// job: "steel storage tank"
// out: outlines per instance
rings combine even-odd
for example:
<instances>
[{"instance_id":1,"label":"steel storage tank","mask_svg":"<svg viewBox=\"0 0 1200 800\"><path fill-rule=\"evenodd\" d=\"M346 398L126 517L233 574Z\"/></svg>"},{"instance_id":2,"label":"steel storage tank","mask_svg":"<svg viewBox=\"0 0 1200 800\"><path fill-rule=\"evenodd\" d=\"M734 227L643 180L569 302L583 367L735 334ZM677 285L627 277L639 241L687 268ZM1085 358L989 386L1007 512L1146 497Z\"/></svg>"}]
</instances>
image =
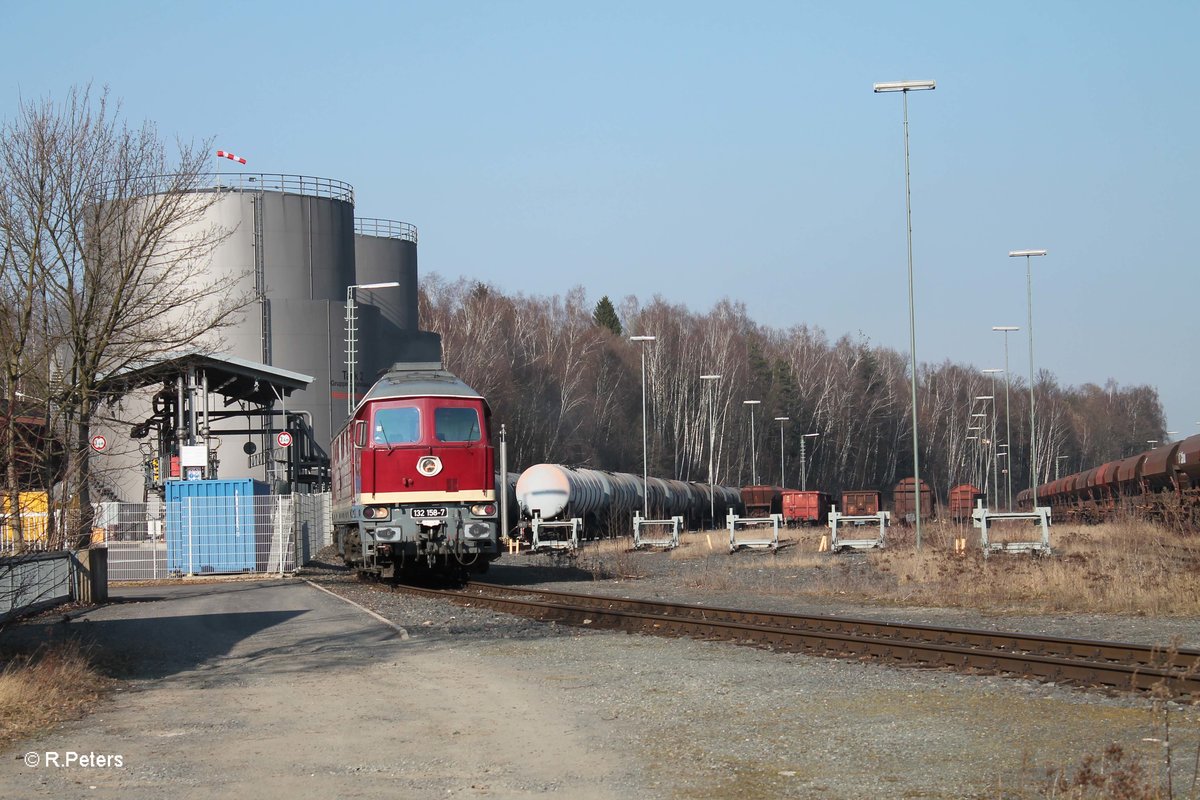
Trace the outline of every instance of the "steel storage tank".
<instances>
[{"instance_id":1,"label":"steel storage tank","mask_svg":"<svg viewBox=\"0 0 1200 800\"><path fill-rule=\"evenodd\" d=\"M215 280L236 281L258 297L232 327L223 332L226 353L313 376L315 380L308 390L296 393L287 401L287 409L311 414L317 444L327 450L333 428L345 418L345 388L336 389L334 383L344 383L345 289L355 281L353 191L349 183L301 175L240 174L219 176L221 186L212 188L221 197L211 210L212 222L235 232L213 252L211 270ZM368 347L370 309L359 309L359 349ZM238 472L234 462L222 471Z\"/></svg>"},{"instance_id":2,"label":"steel storage tank","mask_svg":"<svg viewBox=\"0 0 1200 800\"><path fill-rule=\"evenodd\" d=\"M367 284L397 281L400 287L372 290L359 290L359 300L378 307L384 320L402 331L418 331L418 301L417 228L409 223L373 218L354 218L354 242L355 284Z\"/></svg>"},{"instance_id":3,"label":"steel storage tank","mask_svg":"<svg viewBox=\"0 0 1200 800\"><path fill-rule=\"evenodd\" d=\"M376 249L388 250L393 268L382 279L402 282L392 295L359 296L358 329L360 360L357 375L369 386L374 374L410 353L441 355L437 335L416 331L416 229L396 222L395 229L375 227L379 236L365 236L363 281L357 270L353 187L337 180L296 175L240 173L209 176L212 185L194 192L201 203L209 203L200 216L174 233L181 240L220 230L226 237L211 252L204 277L222 288L222 298L254 298L216 337L198 343L200 347L316 377L309 389L287 398L286 410L309 412L317 445L328 450L331 433L345 418L347 390L345 376L345 305L348 285L370 281L385 260L374 255ZM263 468L250 469L241 455L231 457L227 448L221 466L221 477L264 476ZM140 480L121 487L123 496L141 495Z\"/></svg>"}]
</instances>

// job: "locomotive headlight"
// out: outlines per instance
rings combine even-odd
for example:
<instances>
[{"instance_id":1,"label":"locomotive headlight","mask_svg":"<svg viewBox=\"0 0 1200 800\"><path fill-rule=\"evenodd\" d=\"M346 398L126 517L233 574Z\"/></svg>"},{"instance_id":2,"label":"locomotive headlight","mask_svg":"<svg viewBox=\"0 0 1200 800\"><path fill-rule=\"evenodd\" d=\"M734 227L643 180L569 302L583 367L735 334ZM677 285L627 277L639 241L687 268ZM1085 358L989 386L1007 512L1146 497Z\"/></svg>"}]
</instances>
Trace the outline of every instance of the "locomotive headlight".
<instances>
[{"instance_id":1,"label":"locomotive headlight","mask_svg":"<svg viewBox=\"0 0 1200 800\"><path fill-rule=\"evenodd\" d=\"M418 472L425 477L433 477L440 473L442 469L442 463L437 456L423 456L417 462L416 467Z\"/></svg>"},{"instance_id":2,"label":"locomotive headlight","mask_svg":"<svg viewBox=\"0 0 1200 800\"><path fill-rule=\"evenodd\" d=\"M496 512L496 505L489 503L487 504L476 504L471 506L470 509L471 513L476 516L494 516Z\"/></svg>"},{"instance_id":3,"label":"locomotive headlight","mask_svg":"<svg viewBox=\"0 0 1200 800\"><path fill-rule=\"evenodd\" d=\"M372 507L368 506L363 509L363 515L364 519L373 520L387 520L390 515L390 509L386 507Z\"/></svg>"}]
</instances>

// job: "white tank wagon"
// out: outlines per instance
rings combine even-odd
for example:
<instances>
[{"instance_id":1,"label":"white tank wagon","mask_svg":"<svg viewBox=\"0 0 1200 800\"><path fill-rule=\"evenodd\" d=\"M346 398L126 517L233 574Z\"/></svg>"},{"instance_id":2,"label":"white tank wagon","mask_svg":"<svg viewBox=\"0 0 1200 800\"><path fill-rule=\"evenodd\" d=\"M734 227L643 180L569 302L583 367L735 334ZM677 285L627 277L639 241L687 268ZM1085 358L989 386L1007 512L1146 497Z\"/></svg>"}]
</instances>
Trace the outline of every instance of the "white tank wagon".
<instances>
[{"instance_id":1,"label":"white tank wagon","mask_svg":"<svg viewBox=\"0 0 1200 800\"><path fill-rule=\"evenodd\" d=\"M600 535L611 523L623 528L629 524L635 511L643 509L643 478L639 475L574 468L556 464L538 464L524 471L517 480L516 497L523 520L564 521L574 517L583 520L584 531ZM683 516L688 527L697 528L714 513L720 521L730 512L741 513L740 490L716 485L710 494L709 485L650 477L648 504L650 519Z\"/></svg>"}]
</instances>

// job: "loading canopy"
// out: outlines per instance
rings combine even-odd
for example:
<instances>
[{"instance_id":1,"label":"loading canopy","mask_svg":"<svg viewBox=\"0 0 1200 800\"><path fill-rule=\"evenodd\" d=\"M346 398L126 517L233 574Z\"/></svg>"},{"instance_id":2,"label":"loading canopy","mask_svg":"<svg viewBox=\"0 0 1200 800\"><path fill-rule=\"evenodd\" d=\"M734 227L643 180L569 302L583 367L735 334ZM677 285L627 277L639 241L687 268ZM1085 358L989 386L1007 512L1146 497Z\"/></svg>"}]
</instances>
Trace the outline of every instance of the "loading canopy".
<instances>
[{"instance_id":1,"label":"loading canopy","mask_svg":"<svg viewBox=\"0 0 1200 800\"><path fill-rule=\"evenodd\" d=\"M103 391L114 394L124 394L143 387L170 382L193 371L207 375L209 392L224 397L226 406L239 401L266 406L297 391L306 389L315 379L311 376L229 355L192 353L173 356L143 366L126 368L104 378L101 383Z\"/></svg>"}]
</instances>

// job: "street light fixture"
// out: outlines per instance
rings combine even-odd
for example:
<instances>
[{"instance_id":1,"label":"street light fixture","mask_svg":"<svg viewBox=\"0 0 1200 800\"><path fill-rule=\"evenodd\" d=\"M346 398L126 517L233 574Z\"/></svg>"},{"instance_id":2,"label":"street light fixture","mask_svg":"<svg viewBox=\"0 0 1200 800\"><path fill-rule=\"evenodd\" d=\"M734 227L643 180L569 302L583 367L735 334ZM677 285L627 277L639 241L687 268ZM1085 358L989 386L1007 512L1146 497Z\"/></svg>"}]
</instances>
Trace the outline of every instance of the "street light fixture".
<instances>
[{"instance_id":1,"label":"street light fixture","mask_svg":"<svg viewBox=\"0 0 1200 800\"><path fill-rule=\"evenodd\" d=\"M649 518L648 505L649 488L648 483L648 460L647 427L646 380L646 343L656 341L656 336L650 335L631 336L629 340L642 343L641 361L642 377L642 416L643 438L643 516Z\"/></svg>"},{"instance_id":2,"label":"street light fixture","mask_svg":"<svg viewBox=\"0 0 1200 800\"><path fill-rule=\"evenodd\" d=\"M399 287L400 283L396 281L350 285L347 288L345 313L346 335L347 409L347 416L353 415L357 402L356 370L357 366L357 314L356 293L357 289L378 289Z\"/></svg>"},{"instance_id":3,"label":"street light fixture","mask_svg":"<svg viewBox=\"0 0 1200 800\"><path fill-rule=\"evenodd\" d=\"M715 488L714 465L715 443L715 382L723 376L716 374L702 374L699 379L712 387L708 392L709 398L710 433L709 464L708 476L709 480L710 510L710 518L715 526Z\"/></svg>"},{"instance_id":4,"label":"street light fixture","mask_svg":"<svg viewBox=\"0 0 1200 800\"><path fill-rule=\"evenodd\" d=\"M750 406L751 420L751 438L752 460L752 485L758 486L756 467L755 433L754 424L754 406L762 403L760 400L745 400L742 404Z\"/></svg>"},{"instance_id":5,"label":"street light fixture","mask_svg":"<svg viewBox=\"0 0 1200 800\"><path fill-rule=\"evenodd\" d=\"M807 491L806 484L806 453L805 440L808 438L814 438L819 436L819 433L810 433L802 435L801 439L801 455L802 477L802 482L801 491Z\"/></svg>"},{"instance_id":6,"label":"street light fixture","mask_svg":"<svg viewBox=\"0 0 1200 800\"><path fill-rule=\"evenodd\" d=\"M914 498L916 550L920 551L922 537L921 526L919 448L917 400L917 383L918 379L915 328L915 310L912 247L911 196L907 96L910 91L933 90L937 87L934 80L921 81L903 81L874 83L874 93L901 92L903 101L903 117L906 211L908 271L908 289L910 336L912 437L914 476L913 490Z\"/></svg>"},{"instance_id":7,"label":"street light fixture","mask_svg":"<svg viewBox=\"0 0 1200 800\"><path fill-rule=\"evenodd\" d=\"M992 326L992 331L1003 332L1004 336L1005 368L1004 366L1006 401L1006 443L1011 441L1011 417L1008 345L1008 334L1020 330L1019 326ZM1012 498L1011 471L1006 469L1007 497L1007 511L1012 512Z\"/></svg>"},{"instance_id":8,"label":"street light fixture","mask_svg":"<svg viewBox=\"0 0 1200 800\"><path fill-rule=\"evenodd\" d=\"M1036 512L1037 506L1037 480L1035 395L1034 390L1034 341L1032 319L1032 300L1031 257L1047 256L1047 250L1018 250L1009 252L1009 257L1025 257L1027 264L1027 278L1028 322L1030 402L1030 463L1032 506Z\"/></svg>"},{"instance_id":9,"label":"street light fixture","mask_svg":"<svg viewBox=\"0 0 1200 800\"><path fill-rule=\"evenodd\" d=\"M785 416L774 417L776 421L780 422L780 443L781 465L781 477L780 488L786 488L786 479L784 453L784 423L791 418Z\"/></svg>"}]
</instances>

